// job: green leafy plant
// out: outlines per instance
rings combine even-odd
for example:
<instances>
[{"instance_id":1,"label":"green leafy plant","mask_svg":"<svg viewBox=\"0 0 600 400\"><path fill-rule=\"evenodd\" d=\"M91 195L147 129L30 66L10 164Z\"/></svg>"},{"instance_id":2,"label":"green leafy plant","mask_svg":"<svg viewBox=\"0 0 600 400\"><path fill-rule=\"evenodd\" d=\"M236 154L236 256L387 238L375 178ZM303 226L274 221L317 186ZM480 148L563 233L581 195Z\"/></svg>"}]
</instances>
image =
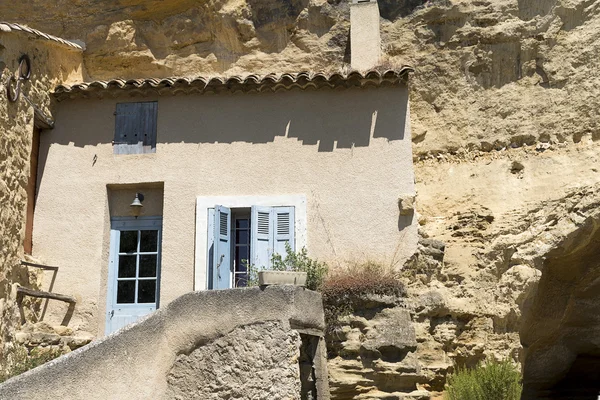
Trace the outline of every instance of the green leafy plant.
<instances>
[{"instance_id":1,"label":"green leafy plant","mask_svg":"<svg viewBox=\"0 0 600 400\"><path fill-rule=\"evenodd\" d=\"M447 400L516 400L520 399L522 387L520 370L509 360L499 361L491 360L472 369L458 368L447 380L445 398Z\"/></svg>"},{"instance_id":2,"label":"green leafy plant","mask_svg":"<svg viewBox=\"0 0 600 400\"><path fill-rule=\"evenodd\" d=\"M248 273L247 286L250 287L254 287L259 285L259 281L258 276L259 268L258 268L253 264L249 264L247 260L243 259L242 262L246 264L246 266Z\"/></svg>"},{"instance_id":3,"label":"green leafy plant","mask_svg":"<svg viewBox=\"0 0 600 400\"><path fill-rule=\"evenodd\" d=\"M327 265L309 257L306 248L304 247L298 252L294 252L287 241L285 244L286 253L285 257L276 253L272 255L272 270L279 271L284 271L307 272L307 278L306 287L311 290L319 290L323 283L328 270Z\"/></svg>"},{"instance_id":4,"label":"green leafy plant","mask_svg":"<svg viewBox=\"0 0 600 400\"><path fill-rule=\"evenodd\" d=\"M271 260L272 265L270 269L276 271L283 271L306 272L307 276L306 288L317 291L323 283L328 270L327 265L309 257L305 246L298 252L294 252L288 242L285 243L286 254L283 256L277 253L273 254ZM247 264L248 276L248 286L258 286L258 272L267 268L263 266L259 267L252 264ZM247 259L242 261L247 263Z\"/></svg>"},{"instance_id":5,"label":"green leafy plant","mask_svg":"<svg viewBox=\"0 0 600 400\"><path fill-rule=\"evenodd\" d=\"M8 358L8 366L6 370L0 371L0 383L10 378L21 374L29 370L44 364L66 353L58 349L54 348L42 349L35 348L30 351L28 351L25 347L19 346L12 351Z\"/></svg>"}]
</instances>

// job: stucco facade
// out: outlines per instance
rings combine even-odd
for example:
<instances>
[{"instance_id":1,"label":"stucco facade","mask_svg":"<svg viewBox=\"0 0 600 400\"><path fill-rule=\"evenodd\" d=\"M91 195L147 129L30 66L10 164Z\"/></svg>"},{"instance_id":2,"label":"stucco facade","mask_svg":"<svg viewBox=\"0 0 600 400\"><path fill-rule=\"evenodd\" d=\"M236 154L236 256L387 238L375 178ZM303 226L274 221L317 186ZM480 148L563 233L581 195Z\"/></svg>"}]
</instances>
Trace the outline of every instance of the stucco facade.
<instances>
[{"instance_id":1,"label":"stucco facade","mask_svg":"<svg viewBox=\"0 0 600 400\"><path fill-rule=\"evenodd\" d=\"M273 93L239 93L159 95L156 91L135 97L125 95L67 99L58 103L55 128L41 134L37 200L34 227L34 255L61 268L54 290L74 295L79 300L70 325L102 335L104 331L108 288L111 218L131 215L130 204L137 191L145 194L141 217L162 216L162 246L159 306L163 306L184 293L207 288L207 213L199 204L210 204L213 199L278 199L292 198L299 201L296 214L296 249L306 245L310 255L334 266L343 262L369 259L398 264L416 249L417 235L414 215L401 216L398 207L398 196L415 194L407 86L385 87L280 91ZM148 154L113 154L116 103L158 101L156 152ZM58 303L49 314L60 321L66 311Z\"/></svg>"}]
</instances>

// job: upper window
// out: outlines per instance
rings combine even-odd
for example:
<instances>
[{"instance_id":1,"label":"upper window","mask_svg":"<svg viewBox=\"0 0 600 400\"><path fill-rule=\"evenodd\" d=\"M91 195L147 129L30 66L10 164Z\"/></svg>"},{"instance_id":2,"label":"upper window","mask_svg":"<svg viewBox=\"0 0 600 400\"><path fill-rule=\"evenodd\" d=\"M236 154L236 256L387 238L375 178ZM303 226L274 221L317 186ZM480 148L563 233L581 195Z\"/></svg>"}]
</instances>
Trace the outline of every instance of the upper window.
<instances>
[{"instance_id":1,"label":"upper window","mask_svg":"<svg viewBox=\"0 0 600 400\"><path fill-rule=\"evenodd\" d=\"M248 208L230 208L218 205L208 211L208 234L209 245L208 252L209 263L208 272L208 289L222 289L247 286L248 277L248 263L260 269L269 269L272 265L272 258L274 254L286 254L286 242L294 251L295 247L295 208L291 206L279 206L275 207L255 206Z\"/></svg>"},{"instance_id":2,"label":"upper window","mask_svg":"<svg viewBox=\"0 0 600 400\"><path fill-rule=\"evenodd\" d=\"M156 152L157 112L157 102L135 102L133 103L118 103L116 107L115 132L113 144L114 154L131 154L152 153Z\"/></svg>"}]
</instances>

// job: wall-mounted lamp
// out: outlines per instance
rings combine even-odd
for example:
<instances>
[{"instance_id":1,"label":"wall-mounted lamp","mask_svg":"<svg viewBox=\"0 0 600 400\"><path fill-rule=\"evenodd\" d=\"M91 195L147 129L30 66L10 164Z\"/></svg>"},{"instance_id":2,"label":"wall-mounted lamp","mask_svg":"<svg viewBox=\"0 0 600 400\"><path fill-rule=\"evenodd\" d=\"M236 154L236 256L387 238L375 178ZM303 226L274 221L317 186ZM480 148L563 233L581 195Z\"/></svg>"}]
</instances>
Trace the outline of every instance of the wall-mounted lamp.
<instances>
[{"instance_id":1,"label":"wall-mounted lamp","mask_svg":"<svg viewBox=\"0 0 600 400\"><path fill-rule=\"evenodd\" d=\"M143 205L142 203L144 199L144 195L141 193L136 193L133 201L130 205L131 208L134 216L137 218L140 214Z\"/></svg>"}]
</instances>

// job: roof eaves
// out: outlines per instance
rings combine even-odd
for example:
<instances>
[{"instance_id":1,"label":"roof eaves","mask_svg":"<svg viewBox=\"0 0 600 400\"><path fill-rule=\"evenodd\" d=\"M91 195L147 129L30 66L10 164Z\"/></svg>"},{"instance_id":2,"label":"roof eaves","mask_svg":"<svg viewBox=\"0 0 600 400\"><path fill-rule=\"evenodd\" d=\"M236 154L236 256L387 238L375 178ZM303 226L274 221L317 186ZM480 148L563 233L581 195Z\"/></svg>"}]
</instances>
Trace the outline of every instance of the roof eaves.
<instances>
[{"instance_id":1,"label":"roof eaves","mask_svg":"<svg viewBox=\"0 0 600 400\"><path fill-rule=\"evenodd\" d=\"M406 82L409 73L415 71L409 65L393 70L372 70L362 73L355 71L347 73L335 73L331 74L307 72L277 74L224 77L183 77L132 79L128 80L118 79L88 82L71 85L60 85L54 89L54 95L59 101L71 98L101 97L107 94L114 96L126 93L132 95L143 95L150 91L159 94L198 93L275 92L283 90L300 89L307 89L393 86Z\"/></svg>"}]
</instances>

